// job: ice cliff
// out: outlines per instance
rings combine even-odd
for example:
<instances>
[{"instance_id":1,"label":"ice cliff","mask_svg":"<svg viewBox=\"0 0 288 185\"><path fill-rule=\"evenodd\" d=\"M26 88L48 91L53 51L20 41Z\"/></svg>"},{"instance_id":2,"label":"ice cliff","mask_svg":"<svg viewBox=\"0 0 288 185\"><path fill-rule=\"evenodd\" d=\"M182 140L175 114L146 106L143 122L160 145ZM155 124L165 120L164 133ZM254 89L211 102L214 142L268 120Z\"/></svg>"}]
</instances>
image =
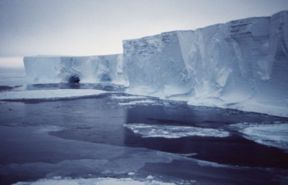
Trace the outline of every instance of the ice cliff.
<instances>
[{"instance_id":1,"label":"ice cliff","mask_svg":"<svg viewBox=\"0 0 288 185\"><path fill-rule=\"evenodd\" d=\"M272 109L276 112L281 112L288 115L288 11L284 11L269 17L264 17L250 18L232 21L225 24L219 24L191 31L179 31L169 32L143 38L123 41L124 53L124 63L130 83L130 92L140 94L146 94L167 98L187 100L192 104L214 106L218 106L235 108L253 111L262 111L258 109L262 108L264 112L268 112Z\"/></svg>"},{"instance_id":2,"label":"ice cliff","mask_svg":"<svg viewBox=\"0 0 288 185\"><path fill-rule=\"evenodd\" d=\"M24 58L24 64L27 76L27 82L30 84L61 83L67 83L71 82L88 83L113 82L111 83L125 83L125 79L123 71L123 60L122 55L115 54L115 55L92 56L82 57L47 57L43 56L27 57Z\"/></svg>"},{"instance_id":3,"label":"ice cliff","mask_svg":"<svg viewBox=\"0 0 288 185\"><path fill-rule=\"evenodd\" d=\"M237 20L223 24L219 24L195 30L167 32L137 39L123 41L123 57L119 55L87 57L25 57L24 61L29 83L50 83L69 82L72 76L78 76L81 82L95 83L109 81L117 83L123 81L127 75L129 83L128 93L141 94L179 100L184 100L194 105L216 106L288 116L288 11L283 11L268 17L260 17Z\"/></svg>"}]
</instances>

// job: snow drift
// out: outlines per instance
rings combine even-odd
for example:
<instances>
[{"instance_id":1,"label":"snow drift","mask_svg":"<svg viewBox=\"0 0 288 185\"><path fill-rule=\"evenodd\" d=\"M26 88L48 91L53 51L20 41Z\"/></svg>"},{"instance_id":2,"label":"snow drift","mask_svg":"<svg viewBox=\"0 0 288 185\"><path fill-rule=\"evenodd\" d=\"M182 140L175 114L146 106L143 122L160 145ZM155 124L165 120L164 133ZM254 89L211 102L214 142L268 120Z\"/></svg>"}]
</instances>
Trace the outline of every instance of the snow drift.
<instances>
[{"instance_id":1,"label":"snow drift","mask_svg":"<svg viewBox=\"0 0 288 185\"><path fill-rule=\"evenodd\" d=\"M124 77L122 63L122 55L113 55L94 56L80 57L48 57L42 56L28 57L24 57L24 63L27 76L27 83L32 84L59 83L96 83L105 82L120 83L124 83Z\"/></svg>"},{"instance_id":2,"label":"snow drift","mask_svg":"<svg viewBox=\"0 0 288 185\"><path fill-rule=\"evenodd\" d=\"M130 92L175 99L184 99L190 102L191 104L228 107L253 111L258 111L269 112L273 109L275 114L288 115L288 15L288 11L284 11L276 14L271 17L265 17L249 18L211 26L193 31L178 31L170 32L138 39L124 41L124 64L126 68L130 84Z\"/></svg>"}]
</instances>

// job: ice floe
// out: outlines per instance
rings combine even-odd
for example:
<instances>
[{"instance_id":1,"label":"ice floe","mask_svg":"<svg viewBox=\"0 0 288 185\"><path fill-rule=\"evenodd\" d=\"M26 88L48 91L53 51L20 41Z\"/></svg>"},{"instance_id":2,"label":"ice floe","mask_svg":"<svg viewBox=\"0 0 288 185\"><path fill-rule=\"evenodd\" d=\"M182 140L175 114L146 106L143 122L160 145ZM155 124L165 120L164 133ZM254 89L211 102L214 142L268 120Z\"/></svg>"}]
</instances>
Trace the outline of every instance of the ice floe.
<instances>
[{"instance_id":1,"label":"ice floe","mask_svg":"<svg viewBox=\"0 0 288 185\"><path fill-rule=\"evenodd\" d=\"M38 90L18 91L11 91L1 92L0 95L0 100L26 100L45 99L52 99L71 98L100 95L106 92L106 91L90 89L58 89L56 90Z\"/></svg>"},{"instance_id":2,"label":"ice floe","mask_svg":"<svg viewBox=\"0 0 288 185\"><path fill-rule=\"evenodd\" d=\"M204 128L189 126L185 126L165 125L155 125L140 123L128 123L130 124L125 124L124 126L135 133L140 135L145 138L178 138L195 136L202 137L226 137L230 136L230 133L221 129Z\"/></svg>"},{"instance_id":3,"label":"ice floe","mask_svg":"<svg viewBox=\"0 0 288 185\"><path fill-rule=\"evenodd\" d=\"M145 100L138 100L126 102L120 102L119 105L124 106L128 106L139 105L139 104L146 105L156 104L160 103L154 100L151 100L147 99Z\"/></svg>"},{"instance_id":4,"label":"ice floe","mask_svg":"<svg viewBox=\"0 0 288 185\"><path fill-rule=\"evenodd\" d=\"M37 181L33 182L20 182L13 184L16 185L174 185L175 183L157 181L152 178L147 178L143 180L135 180L131 178L84 178L72 179L66 178L68 179L60 178L57 178L53 179L41 179Z\"/></svg>"},{"instance_id":5,"label":"ice floe","mask_svg":"<svg viewBox=\"0 0 288 185\"><path fill-rule=\"evenodd\" d=\"M245 138L253 141L257 143L282 149L288 151L288 123L277 123L271 124L243 123L239 123L231 126L233 128L239 131Z\"/></svg>"},{"instance_id":6,"label":"ice floe","mask_svg":"<svg viewBox=\"0 0 288 185\"><path fill-rule=\"evenodd\" d=\"M121 101L136 100L140 100L147 99L147 97L145 96L141 96L129 95L131 96L125 95L124 96L118 95L114 95L110 97L112 98L112 99Z\"/></svg>"}]
</instances>

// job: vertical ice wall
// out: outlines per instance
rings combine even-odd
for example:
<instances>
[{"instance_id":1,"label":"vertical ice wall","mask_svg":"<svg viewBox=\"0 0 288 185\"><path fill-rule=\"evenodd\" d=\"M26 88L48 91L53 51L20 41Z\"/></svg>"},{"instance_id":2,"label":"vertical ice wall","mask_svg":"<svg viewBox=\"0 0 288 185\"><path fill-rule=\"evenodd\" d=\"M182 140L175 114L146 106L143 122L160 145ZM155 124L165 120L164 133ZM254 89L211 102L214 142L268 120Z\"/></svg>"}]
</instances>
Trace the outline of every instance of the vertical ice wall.
<instances>
[{"instance_id":1,"label":"vertical ice wall","mask_svg":"<svg viewBox=\"0 0 288 185\"><path fill-rule=\"evenodd\" d=\"M281 104L282 107L288 106L288 11L284 11L268 17L249 18L211 26L193 31L178 31L137 39L124 41L124 60L132 91L132 93L135 88L137 93L147 93L145 89L150 89L150 95L156 95L168 97L185 96L189 101L194 102L200 101L204 104L213 101L229 104L240 103L245 101L256 102L263 104ZM145 86L144 90L140 88Z\"/></svg>"},{"instance_id":2,"label":"vertical ice wall","mask_svg":"<svg viewBox=\"0 0 288 185\"><path fill-rule=\"evenodd\" d=\"M236 93L241 93L246 96L252 96L255 92L255 86L260 85L261 81L267 80L270 78L269 67L271 62L268 58L269 46L269 28L270 18L263 17L265 18L253 18L234 21L224 24L215 25L194 31L178 32L177 31L182 53L184 59L188 70L192 77L192 85L194 90L192 95L196 97L212 98L215 97L219 98L225 94Z\"/></svg>"},{"instance_id":3,"label":"vertical ice wall","mask_svg":"<svg viewBox=\"0 0 288 185\"><path fill-rule=\"evenodd\" d=\"M80 83L96 83L103 82L124 83L123 62L122 55L106 55L102 56L75 57L42 57L38 56L34 57L25 57L24 62L28 83L32 84L55 83L68 83L71 79L77 77L80 81Z\"/></svg>"},{"instance_id":4,"label":"vertical ice wall","mask_svg":"<svg viewBox=\"0 0 288 185\"><path fill-rule=\"evenodd\" d=\"M182 56L181 49L179 46L179 41L176 32L167 32L159 35L132 40L123 41L124 53L124 62L130 86L130 91L142 94L148 93L153 94L157 93L159 95L164 94L167 96L190 91L191 87L190 83L191 79L189 75Z\"/></svg>"}]
</instances>

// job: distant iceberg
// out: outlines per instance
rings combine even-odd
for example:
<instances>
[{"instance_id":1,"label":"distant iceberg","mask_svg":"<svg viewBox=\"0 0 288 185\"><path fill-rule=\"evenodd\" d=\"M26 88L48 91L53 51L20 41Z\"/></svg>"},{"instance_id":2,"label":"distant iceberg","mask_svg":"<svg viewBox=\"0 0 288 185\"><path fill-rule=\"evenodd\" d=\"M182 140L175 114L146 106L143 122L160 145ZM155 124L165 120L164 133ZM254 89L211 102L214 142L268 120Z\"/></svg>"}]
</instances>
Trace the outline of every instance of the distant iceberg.
<instances>
[{"instance_id":1,"label":"distant iceberg","mask_svg":"<svg viewBox=\"0 0 288 185\"><path fill-rule=\"evenodd\" d=\"M24 64L27 76L27 82L28 84L69 83L95 83L108 82L120 84L126 84L123 69L123 60L121 54L116 54L114 55L92 56L75 57L51 56L40 56L24 57Z\"/></svg>"}]
</instances>

